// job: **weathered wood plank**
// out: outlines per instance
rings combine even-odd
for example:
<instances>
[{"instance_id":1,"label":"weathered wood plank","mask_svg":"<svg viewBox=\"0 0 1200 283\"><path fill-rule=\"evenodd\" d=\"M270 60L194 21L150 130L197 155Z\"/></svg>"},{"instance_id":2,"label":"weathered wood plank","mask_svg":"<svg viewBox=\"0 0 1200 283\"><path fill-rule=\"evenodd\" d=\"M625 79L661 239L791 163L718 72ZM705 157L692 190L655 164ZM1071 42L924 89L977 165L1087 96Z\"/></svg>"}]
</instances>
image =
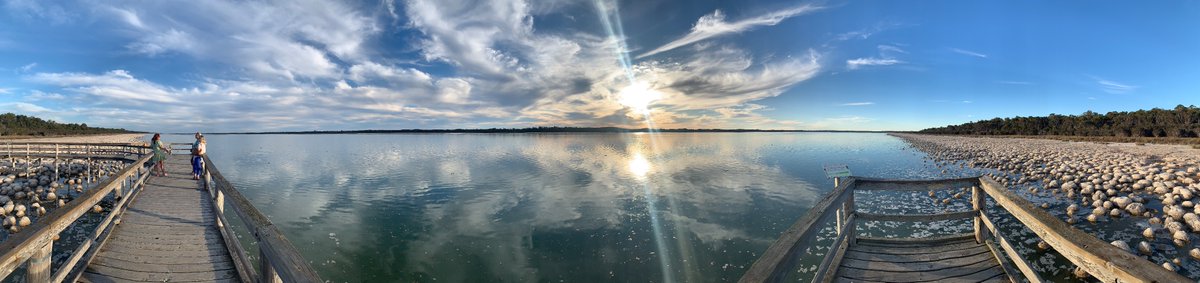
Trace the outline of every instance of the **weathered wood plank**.
<instances>
[{"instance_id":1,"label":"weathered wood plank","mask_svg":"<svg viewBox=\"0 0 1200 283\"><path fill-rule=\"evenodd\" d=\"M963 250L972 250L987 249L974 243L966 244L967 243L941 246L930 246L920 249L914 249L909 247L889 246L879 246L863 244L861 243L851 248L852 251L855 251L867 253L888 254L898 255L921 254L933 254Z\"/></svg>"},{"instance_id":2,"label":"weathered wood plank","mask_svg":"<svg viewBox=\"0 0 1200 283\"><path fill-rule=\"evenodd\" d=\"M900 191L921 191L942 190L967 188L979 185L979 180L977 177L967 178L936 180L898 180L870 178L854 177L858 183L854 190L877 190Z\"/></svg>"},{"instance_id":3,"label":"weathered wood plank","mask_svg":"<svg viewBox=\"0 0 1200 283\"><path fill-rule=\"evenodd\" d=\"M1068 225L988 177L981 177L983 188L995 201L1052 247L1060 254L1098 279L1107 282L1188 282L1192 281L1177 273L1169 271L1155 264L1102 241L1093 236Z\"/></svg>"},{"instance_id":4,"label":"weathered wood plank","mask_svg":"<svg viewBox=\"0 0 1200 283\"><path fill-rule=\"evenodd\" d=\"M176 264L164 264L150 263L127 261L113 258L103 257L99 257L91 263L93 264L134 271L145 272L208 272L222 270L229 270L235 268L231 261L216 261L200 263Z\"/></svg>"},{"instance_id":5,"label":"weathered wood plank","mask_svg":"<svg viewBox=\"0 0 1200 283\"><path fill-rule=\"evenodd\" d=\"M888 214L858 213L861 221L891 221L914 222L922 222L939 221L970 218L975 216L978 213L974 211L965 211L961 212L955 212L931 214Z\"/></svg>"},{"instance_id":6,"label":"weathered wood plank","mask_svg":"<svg viewBox=\"0 0 1200 283\"><path fill-rule=\"evenodd\" d=\"M891 254L878 253L874 253L867 251L847 251L845 258L869 261L883 261L899 263L918 262L925 262L936 261L948 258L955 258L973 256L981 254L987 254L991 252L983 247L935 253Z\"/></svg>"},{"instance_id":7,"label":"weathered wood plank","mask_svg":"<svg viewBox=\"0 0 1200 283\"><path fill-rule=\"evenodd\" d=\"M952 268L930 271L922 271L918 272L910 271L885 271L869 269L861 269L850 267L845 267L841 269L839 275L850 279L874 281L901 282L919 282L942 281L952 278L966 276L991 269L996 268L996 262L984 260L973 264Z\"/></svg>"},{"instance_id":8,"label":"weathered wood plank","mask_svg":"<svg viewBox=\"0 0 1200 283\"><path fill-rule=\"evenodd\" d=\"M851 188L856 184L855 178L850 177L818 202L775 241L755 262L738 281L743 283L754 282L774 282L782 279L782 275L786 273L794 259L794 251L802 249L802 240L808 238L815 229L811 228L818 223L826 223L832 215L831 211L839 207L853 191Z\"/></svg>"},{"instance_id":9,"label":"weathered wood plank","mask_svg":"<svg viewBox=\"0 0 1200 283\"><path fill-rule=\"evenodd\" d=\"M904 272L921 272L934 271L952 268L959 268L972 265L984 261L995 262L992 253L979 253L977 254L961 257L949 257L933 261L915 262L870 261L851 258L845 258L842 262L842 267L847 267L868 270Z\"/></svg>"},{"instance_id":10,"label":"weathered wood plank","mask_svg":"<svg viewBox=\"0 0 1200 283\"><path fill-rule=\"evenodd\" d=\"M193 272L143 272L101 265L90 265L88 273L105 276L119 278L134 281L157 282L205 282L210 281L236 278L236 272L230 269L213 271Z\"/></svg>"},{"instance_id":11,"label":"weathered wood plank","mask_svg":"<svg viewBox=\"0 0 1200 283\"><path fill-rule=\"evenodd\" d=\"M925 245L944 246L954 244L979 245L973 241L974 234L955 234L949 235L920 238L892 238L870 237L859 237L859 245L894 245L904 247L909 247L921 245Z\"/></svg>"}]
</instances>

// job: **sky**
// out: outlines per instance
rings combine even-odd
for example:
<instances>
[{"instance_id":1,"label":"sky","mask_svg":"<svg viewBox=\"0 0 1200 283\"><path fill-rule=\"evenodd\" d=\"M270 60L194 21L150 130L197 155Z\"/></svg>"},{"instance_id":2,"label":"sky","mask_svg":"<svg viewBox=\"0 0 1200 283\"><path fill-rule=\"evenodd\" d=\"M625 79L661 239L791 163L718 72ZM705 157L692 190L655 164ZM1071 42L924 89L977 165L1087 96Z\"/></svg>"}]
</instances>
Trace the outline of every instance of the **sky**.
<instances>
[{"instance_id":1,"label":"sky","mask_svg":"<svg viewBox=\"0 0 1200 283\"><path fill-rule=\"evenodd\" d=\"M519 0L250 1L66 1L0 0L0 110L74 123L148 131L258 131L571 126L881 130L912 130L1000 117L1138 110L1200 104L1200 3L1193 1L806 1Z\"/></svg>"}]
</instances>

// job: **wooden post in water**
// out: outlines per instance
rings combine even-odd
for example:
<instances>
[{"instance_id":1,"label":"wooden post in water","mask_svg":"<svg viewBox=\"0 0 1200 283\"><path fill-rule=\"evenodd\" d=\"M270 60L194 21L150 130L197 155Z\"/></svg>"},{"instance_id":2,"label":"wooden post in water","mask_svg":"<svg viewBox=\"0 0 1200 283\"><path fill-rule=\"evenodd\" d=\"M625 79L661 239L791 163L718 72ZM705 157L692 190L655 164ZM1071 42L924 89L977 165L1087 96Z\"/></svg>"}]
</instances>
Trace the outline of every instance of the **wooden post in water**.
<instances>
[{"instance_id":1,"label":"wooden post in water","mask_svg":"<svg viewBox=\"0 0 1200 283\"><path fill-rule=\"evenodd\" d=\"M54 182L58 182L59 176L60 159L59 158L59 145L55 143L55 149L54 170Z\"/></svg>"},{"instance_id":2,"label":"wooden post in water","mask_svg":"<svg viewBox=\"0 0 1200 283\"><path fill-rule=\"evenodd\" d=\"M974 232L977 243L984 243L988 234L987 229L984 225L982 218L982 214L985 213L984 207L985 203L985 195L982 189L978 186L972 186L971 190L972 192L972 206L976 214L973 218L973 224Z\"/></svg>"},{"instance_id":3,"label":"wooden post in water","mask_svg":"<svg viewBox=\"0 0 1200 283\"><path fill-rule=\"evenodd\" d=\"M35 251L28 261L26 282L33 283L43 283L51 281L51 258L53 242L47 242L45 246Z\"/></svg>"}]
</instances>

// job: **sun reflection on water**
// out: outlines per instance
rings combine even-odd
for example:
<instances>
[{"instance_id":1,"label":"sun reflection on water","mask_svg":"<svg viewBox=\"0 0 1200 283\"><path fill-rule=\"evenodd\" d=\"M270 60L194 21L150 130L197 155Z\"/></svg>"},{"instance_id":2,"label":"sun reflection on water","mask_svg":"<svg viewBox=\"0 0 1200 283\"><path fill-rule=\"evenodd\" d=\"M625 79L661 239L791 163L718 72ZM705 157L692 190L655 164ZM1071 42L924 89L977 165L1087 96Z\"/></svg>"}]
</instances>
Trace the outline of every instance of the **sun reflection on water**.
<instances>
[{"instance_id":1,"label":"sun reflection on water","mask_svg":"<svg viewBox=\"0 0 1200 283\"><path fill-rule=\"evenodd\" d=\"M644 179L648 174L652 168L652 166L648 160L640 153L636 153L630 160L628 166L629 171L638 179Z\"/></svg>"}]
</instances>

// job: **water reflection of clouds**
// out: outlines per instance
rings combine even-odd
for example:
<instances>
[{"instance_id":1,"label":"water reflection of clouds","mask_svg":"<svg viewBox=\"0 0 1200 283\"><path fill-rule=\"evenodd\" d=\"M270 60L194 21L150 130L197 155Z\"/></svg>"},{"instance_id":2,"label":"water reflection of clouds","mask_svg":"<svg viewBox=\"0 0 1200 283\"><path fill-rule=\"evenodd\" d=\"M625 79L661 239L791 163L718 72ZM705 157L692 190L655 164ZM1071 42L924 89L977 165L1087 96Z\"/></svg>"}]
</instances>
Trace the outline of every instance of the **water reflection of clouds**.
<instances>
[{"instance_id":1,"label":"water reflection of clouds","mask_svg":"<svg viewBox=\"0 0 1200 283\"><path fill-rule=\"evenodd\" d=\"M779 165L763 163L771 147L794 140L787 135L752 138L698 134L662 134L649 146L650 135L580 134L576 135L398 135L322 137L283 137L307 140L284 147L257 147L253 141L243 145L250 152L264 152L246 156L225 156L237 167L250 166L259 170L226 170L257 202L268 202L263 208L274 219L300 228L314 226L335 229L344 252L384 244L364 225L392 225L380 210L404 209L403 221L420 227L396 227L414 235L403 243L403 262L378 263L352 262L355 258L337 258L344 264L379 264L411 274L425 274L443 280L471 280L471 274L488 274L502 280L542 281L552 270L539 270L540 256L533 239L547 233L590 231L597 233L628 233L644 225L646 214L641 182L647 182L669 227L670 249L679 251L671 262L692 261L674 268L688 279L714 272L694 263L708 263L711 259L689 258L731 252L724 250L731 241L752 242L751 246L766 247L781 229L766 229L742 220L760 213L796 212L816 199L822 190L784 171ZM654 249L599 246L609 257L653 257L639 252ZM658 261L634 262L596 259L597 268L621 269L621 264L654 264ZM301 236L320 248L329 231L307 228L313 234ZM784 228L800 214L758 216L778 218ZM334 253L316 253L334 259Z\"/></svg>"}]
</instances>

